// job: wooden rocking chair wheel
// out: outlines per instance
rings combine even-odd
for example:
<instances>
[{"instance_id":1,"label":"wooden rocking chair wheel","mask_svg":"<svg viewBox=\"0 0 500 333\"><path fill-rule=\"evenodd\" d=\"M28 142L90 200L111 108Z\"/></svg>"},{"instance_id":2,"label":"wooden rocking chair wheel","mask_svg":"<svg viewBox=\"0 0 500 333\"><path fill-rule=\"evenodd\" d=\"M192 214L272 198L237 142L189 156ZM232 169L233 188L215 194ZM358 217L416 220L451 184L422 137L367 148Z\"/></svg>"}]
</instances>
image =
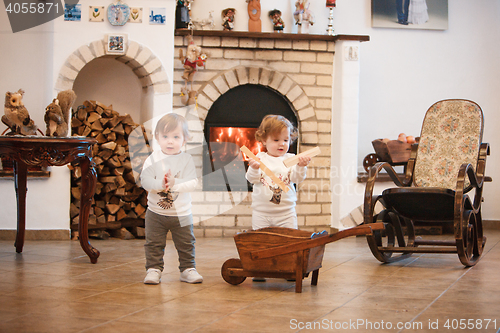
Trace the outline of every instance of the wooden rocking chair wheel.
<instances>
[{"instance_id":1,"label":"wooden rocking chair wheel","mask_svg":"<svg viewBox=\"0 0 500 333\"><path fill-rule=\"evenodd\" d=\"M246 276L238 276L230 275L229 273L229 269L232 268L238 268L243 269L242 264L240 259L239 259L232 258L225 261L221 269L221 274L224 280L228 283L233 285L237 285L240 284L246 280Z\"/></svg>"},{"instance_id":2,"label":"wooden rocking chair wheel","mask_svg":"<svg viewBox=\"0 0 500 333\"><path fill-rule=\"evenodd\" d=\"M367 235L366 237L370 248L373 255L381 262L388 263L400 260L405 259L412 255L408 252L404 252L393 257L394 252L388 251L382 251L383 248L406 247L415 247L415 235L413 223L409 220L401 218L396 214L389 210L382 210L376 217L376 222L384 222L385 229L380 231L374 231L372 235ZM405 232L401 223L401 219L405 223L407 236L405 238Z\"/></svg>"},{"instance_id":3,"label":"wooden rocking chair wheel","mask_svg":"<svg viewBox=\"0 0 500 333\"><path fill-rule=\"evenodd\" d=\"M462 237L461 241L457 242L457 249L459 256L459 258L463 265L467 266L467 267L475 265L481 256L484 245L483 236L481 227L481 223L478 223L476 214L470 210L464 212L464 217L463 219L464 223L462 231Z\"/></svg>"},{"instance_id":4,"label":"wooden rocking chair wheel","mask_svg":"<svg viewBox=\"0 0 500 333\"><path fill-rule=\"evenodd\" d=\"M363 160L363 167L367 173L368 171L369 173L369 169L376 164L376 163L381 161L380 157L376 154L372 153L365 156L365 158Z\"/></svg>"}]
</instances>

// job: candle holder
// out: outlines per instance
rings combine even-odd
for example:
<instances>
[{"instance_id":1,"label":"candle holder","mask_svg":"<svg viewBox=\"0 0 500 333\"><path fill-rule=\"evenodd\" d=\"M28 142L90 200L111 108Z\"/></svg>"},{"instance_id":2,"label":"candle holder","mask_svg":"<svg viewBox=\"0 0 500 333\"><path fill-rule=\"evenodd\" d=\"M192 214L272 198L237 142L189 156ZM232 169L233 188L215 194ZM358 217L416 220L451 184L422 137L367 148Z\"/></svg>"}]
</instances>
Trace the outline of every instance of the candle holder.
<instances>
[{"instance_id":1,"label":"candle holder","mask_svg":"<svg viewBox=\"0 0 500 333\"><path fill-rule=\"evenodd\" d=\"M194 23L192 21L192 17L191 12L192 2L194 2L194 0L187 0L187 6L189 14L189 16L188 29L193 30L194 28Z\"/></svg>"}]
</instances>

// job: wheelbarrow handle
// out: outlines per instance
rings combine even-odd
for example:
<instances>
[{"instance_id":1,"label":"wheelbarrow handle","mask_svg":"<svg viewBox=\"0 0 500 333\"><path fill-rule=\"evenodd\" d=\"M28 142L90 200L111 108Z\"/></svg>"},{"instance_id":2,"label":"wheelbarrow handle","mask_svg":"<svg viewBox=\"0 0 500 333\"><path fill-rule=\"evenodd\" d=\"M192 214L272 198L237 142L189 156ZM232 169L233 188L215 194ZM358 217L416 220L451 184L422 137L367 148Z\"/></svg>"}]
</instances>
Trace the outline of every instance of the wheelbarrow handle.
<instances>
[{"instance_id":1,"label":"wheelbarrow handle","mask_svg":"<svg viewBox=\"0 0 500 333\"><path fill-rule=\"evenodd\" d=\"M268 258L276 256L313 248L319 246L339 240L346 237L372 234L373 230L380 230L384 229L384 225L382 222L378 222L359 226L340 231L336 233L299 242L271 248L253 251L250 252L251 258L254 260Z\"/></svg>"}]
</instances>

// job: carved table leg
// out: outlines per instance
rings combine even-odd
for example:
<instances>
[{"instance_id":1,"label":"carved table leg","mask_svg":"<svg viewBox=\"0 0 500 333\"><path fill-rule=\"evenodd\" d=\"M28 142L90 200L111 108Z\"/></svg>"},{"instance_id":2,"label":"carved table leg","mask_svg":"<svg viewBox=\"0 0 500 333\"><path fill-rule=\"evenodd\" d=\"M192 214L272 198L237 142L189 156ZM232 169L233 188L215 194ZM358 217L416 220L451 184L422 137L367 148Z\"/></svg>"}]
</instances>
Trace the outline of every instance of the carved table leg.
<instances>
[{"instance_id":1,"label":"carved table leg","mask_svg":"<svg viewBox=\"0 0 500 333\"><path fill-rule=\"evenodd\" d=\"M79 232L79 240L82 248L89 257L92 263L95 264L100 254L100 252L89 243L88 230L88 222L92 198L95 192L96 180L97 177L94 162L88 157L80 159L81 175L81 197L79 219L79 224L78 228Z\"/></svg>"},{"instance_id":2,"label":"carved table leg","mask_svg":"<svg viewBox=\"0 0 500 333\"><path fill-rule=\"evenodd\" d=\"M26 208L27 177L27 166L24 162L13 161L14 169L15 185L17 204L17 231L16 238L14 246L16 247L16 252L21 253L23 249L25 234Z\"/></svg>"}]
</instances>

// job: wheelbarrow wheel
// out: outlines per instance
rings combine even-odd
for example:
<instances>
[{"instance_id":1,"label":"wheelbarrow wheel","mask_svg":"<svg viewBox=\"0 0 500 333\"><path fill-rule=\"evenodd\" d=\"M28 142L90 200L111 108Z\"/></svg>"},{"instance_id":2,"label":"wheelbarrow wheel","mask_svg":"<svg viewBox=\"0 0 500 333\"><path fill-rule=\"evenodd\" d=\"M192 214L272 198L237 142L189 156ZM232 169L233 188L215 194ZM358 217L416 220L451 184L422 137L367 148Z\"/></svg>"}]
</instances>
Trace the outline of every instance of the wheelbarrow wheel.
<instances>
[{"instance_id":1,"label":"wheelbarrow wheel","mask_svg":"<svg viewBox=\"0 0 500 333\"><path fill-rule=\"evenodd\" d=\"M246 280L246 276L236 276L232 275L229 273L229 269L234 268L236 268L243 269L242 264L240 259L238 259L233 258L225 261L221 269L221 274L224 280L228 283L233 285L237 285L240 284Z\"/></svg>"},{"instance_id":2,"label":"wheelbarrow wheel","mask_svg":"<svg viewBox=\"0 0 500 333\"><path fill-rule=\"evenodd\" d=\"M376 163L381 161L380 157L376 154L375 154L371 153L373 154L368 154L363 160L363 167L367 173L368 171L369 173L370 168L374 166Z\"/></svg>"}]
</instances>

